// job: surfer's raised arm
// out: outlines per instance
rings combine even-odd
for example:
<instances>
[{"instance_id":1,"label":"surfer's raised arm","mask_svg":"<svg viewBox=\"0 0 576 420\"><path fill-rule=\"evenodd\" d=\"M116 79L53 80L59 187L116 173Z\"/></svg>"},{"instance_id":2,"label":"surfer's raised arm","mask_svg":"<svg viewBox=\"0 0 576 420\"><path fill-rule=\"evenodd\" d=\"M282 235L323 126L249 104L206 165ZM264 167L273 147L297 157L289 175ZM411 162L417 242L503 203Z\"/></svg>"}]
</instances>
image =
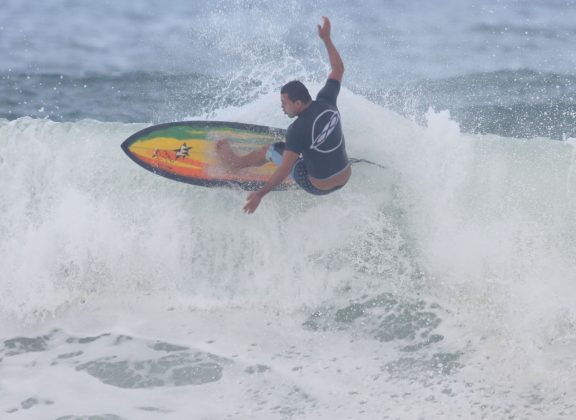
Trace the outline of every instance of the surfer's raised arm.
<instances>
[{"instance_id":1,"label":"surfer's raised arm","mask_svg":"<svg viewBox=\"0 0 576 420\"><path fill-rule=\"evenodd\" d=\"M331 27L330 20L326 17L322 17L323 21L323 26L318 25L318 33L320 37L323 41L326 47L328 54L331 67L331 71L328 77L329 79L333 79L341 82L343 77L344 69L344 65L342 60L330 37Z\"/></svg>"}]
</instances>

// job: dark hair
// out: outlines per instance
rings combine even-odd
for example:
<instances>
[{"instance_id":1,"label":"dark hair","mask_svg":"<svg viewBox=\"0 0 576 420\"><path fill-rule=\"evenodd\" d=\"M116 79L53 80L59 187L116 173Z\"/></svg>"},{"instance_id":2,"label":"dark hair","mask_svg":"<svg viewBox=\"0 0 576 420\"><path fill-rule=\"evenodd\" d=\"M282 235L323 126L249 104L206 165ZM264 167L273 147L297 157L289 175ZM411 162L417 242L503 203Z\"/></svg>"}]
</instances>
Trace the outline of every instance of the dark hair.
<instances>
[{"instance_id":1,"label":"dark hair","mask_svg":"<svg viewBox=\"0 0 576 420\"><path fill-rule=\"evenodd\" d=\"M281 94L287 94L289 98L292 102L299 100L305 103L309 103L312 99L306 86L301 82L296 80L286 83L281 89Z\"/></svg>"}]
</instances>

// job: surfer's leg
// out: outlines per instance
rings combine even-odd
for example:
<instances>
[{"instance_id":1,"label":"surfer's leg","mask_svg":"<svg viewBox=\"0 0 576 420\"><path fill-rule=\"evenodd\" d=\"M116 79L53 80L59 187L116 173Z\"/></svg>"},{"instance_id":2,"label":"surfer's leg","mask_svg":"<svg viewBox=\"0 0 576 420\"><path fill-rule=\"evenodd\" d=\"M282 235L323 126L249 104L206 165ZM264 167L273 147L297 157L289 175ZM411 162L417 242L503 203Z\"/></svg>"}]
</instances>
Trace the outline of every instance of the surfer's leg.
<instances>
[{"instance_id":1,"label":"surfer's leg","mask_svg":"<svg viewBox=\"0 0 576 420\"><path fill-rule=\"evenodd\" d=\"M217 142L216 145L216 151L222 162L230 169L238 170L243 168L263 165L267 162L266 155L269 146L264 146L257 150L242 156L237 155L232 149L228 140L224 139Z\"/></svg>"}]
</instances>

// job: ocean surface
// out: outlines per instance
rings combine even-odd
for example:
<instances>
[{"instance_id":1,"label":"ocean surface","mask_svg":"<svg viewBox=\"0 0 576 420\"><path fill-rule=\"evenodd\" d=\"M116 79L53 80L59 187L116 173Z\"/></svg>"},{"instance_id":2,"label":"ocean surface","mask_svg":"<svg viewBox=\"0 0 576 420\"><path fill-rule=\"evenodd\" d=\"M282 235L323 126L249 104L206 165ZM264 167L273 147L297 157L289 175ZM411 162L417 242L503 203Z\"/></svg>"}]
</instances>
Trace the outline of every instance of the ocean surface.
<instances>
[{"instance_id":1,"label":"ocean surface","mask_svg":"<svg viewBox=\"0 0 576 420\"><path fill-rule=\"evenodd\" d=\"M368 419L517 419L552 420L576 417L576 0L414 0L160 1L4 0L0 8L0 419L202 419ZM327 56L315 29L324 14L332 19L333 39L347 66L339 103L349 156L373 160L384 167L358 164L347 187L323 198L296 191L270 193L251 217L241 212L247 193L233 189L209 189L173 182L143 170L124 155L119 144L136 131L156 123L193 119L233 121L286 128L291 121L280 110L279 87L288 80L302 79L315 95L329 71Z\"/></svg>"}]
</instances>

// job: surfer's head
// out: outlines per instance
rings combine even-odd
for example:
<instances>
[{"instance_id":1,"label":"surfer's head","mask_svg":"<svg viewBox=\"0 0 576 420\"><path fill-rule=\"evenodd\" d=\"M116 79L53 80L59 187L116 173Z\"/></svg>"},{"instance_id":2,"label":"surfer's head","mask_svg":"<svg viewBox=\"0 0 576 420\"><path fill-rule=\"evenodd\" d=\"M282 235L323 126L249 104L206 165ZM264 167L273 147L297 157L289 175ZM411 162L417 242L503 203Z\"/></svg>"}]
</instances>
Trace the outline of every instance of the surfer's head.
<instances>
[{"instance_id":1,"label":"surfer's head","mask_svg":"<svg viewBox=\"0 0 576 420\"><path fill-rule=\"evenodd\" d=\"M286 83L281 89L281 98L282 108L285 114L292 118L297 115L305 109L306 109L312 100L307 88L302 82L296 80Z\"/></svg>"}]
</instances>

